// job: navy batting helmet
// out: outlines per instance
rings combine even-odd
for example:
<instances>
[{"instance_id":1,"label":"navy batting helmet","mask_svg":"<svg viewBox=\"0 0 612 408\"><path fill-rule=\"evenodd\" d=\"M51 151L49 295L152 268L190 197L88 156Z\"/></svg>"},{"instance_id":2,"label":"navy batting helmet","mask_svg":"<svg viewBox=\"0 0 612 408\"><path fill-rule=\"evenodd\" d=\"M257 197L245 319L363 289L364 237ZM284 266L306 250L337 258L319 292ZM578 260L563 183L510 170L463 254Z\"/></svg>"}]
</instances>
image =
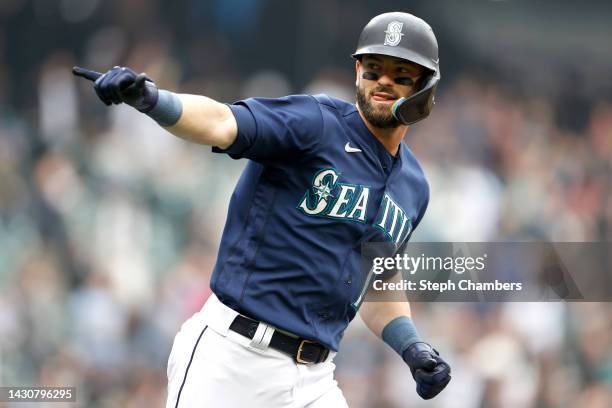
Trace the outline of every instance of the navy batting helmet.
<instances>
[{"instance_id":1,"label":"navy batting helmet","mask_svg":"<svg viewBox=\"0 0 612 408\"><path fill-rule=\"evenodd\" d=\"M419 83L421 87L410 97L398 99L393 105L392 110L394 116L403 124L410 125L427 117L433 107L436 88L440 78L438 50L438 43L431 27L423 20L409 13L397 12L392 12L379 15L370 20L361 33L356 50L352 57L360 60L364 54L376 54L390 56L406 60L424 67L427 73Z\"/></svg>"}]
</instances>

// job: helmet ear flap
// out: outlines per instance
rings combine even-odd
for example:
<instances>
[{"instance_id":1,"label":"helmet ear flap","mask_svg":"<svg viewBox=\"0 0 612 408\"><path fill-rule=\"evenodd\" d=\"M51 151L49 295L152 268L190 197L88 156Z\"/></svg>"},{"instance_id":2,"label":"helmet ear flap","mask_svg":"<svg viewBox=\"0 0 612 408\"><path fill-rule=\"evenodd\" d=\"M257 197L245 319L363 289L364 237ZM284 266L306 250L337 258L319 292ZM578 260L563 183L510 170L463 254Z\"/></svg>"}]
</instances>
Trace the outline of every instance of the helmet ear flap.
<instances>
[{"instance_id":1,"label":"helmet ear flap","mask_svg":"<svg viewBox=\"0 0 612 408\"><path fill-rule=\"evenodd\" d=\"M425 89L428 84L432 79L435 75L435 72L431 71L428 71L419 77L414 87L416 91L414 92L417 93Z\"/></svg>"},{"instance_id":2,"label":"helmet ear flap","mask_svg":"<svg viewBox=\"0 0 612 408\"><path fill-rule=\"evenodd\" d=\"M426 118L430 114L435 102L435 93L440 77L437 72L422 78L425 84L422 89L410 96L398 99L391 108L393 116L401 123L405 125L410 125Z\"/></svg>"}]
</instances>

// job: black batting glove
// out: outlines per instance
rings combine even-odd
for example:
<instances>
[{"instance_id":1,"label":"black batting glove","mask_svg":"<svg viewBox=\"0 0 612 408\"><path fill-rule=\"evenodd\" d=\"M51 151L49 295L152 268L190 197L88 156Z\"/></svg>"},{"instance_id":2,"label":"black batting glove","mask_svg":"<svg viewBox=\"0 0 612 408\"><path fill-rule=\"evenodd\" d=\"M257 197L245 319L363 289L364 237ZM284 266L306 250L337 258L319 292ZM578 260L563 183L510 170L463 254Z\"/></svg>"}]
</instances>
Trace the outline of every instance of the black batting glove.
<instances>
[{"instance_id":1,"label":"black batting glove","mask_svg":"<svg viewBox=\"0 0 612 408\"><path fill-rule=\"evenodd\" d=\"M104 74L78 67L73 67L73 74L87 79L94 82L94 88L99 98L107 105L125 103L132 106L143 113L149 112L156 105L158 98L158 89L154 82L150 79L144 73L138 74L130 68L116 66Z\"/></svg>"},{"instance_id":2,"label":"black batting glove","mask_svg":"<svg viewBox=\"0 0 612 408\"><path fill-rule=\"evenodd\" d=\"M451 379L451 371L450 367L439 355L439 353L428 344L423 342L417 342L412 344L403 352L402 356L404 360L410 368L413 377L416 382L416 390L419 396L426 400L434 397L444 389Z\"/></svg>"}]
</instances>

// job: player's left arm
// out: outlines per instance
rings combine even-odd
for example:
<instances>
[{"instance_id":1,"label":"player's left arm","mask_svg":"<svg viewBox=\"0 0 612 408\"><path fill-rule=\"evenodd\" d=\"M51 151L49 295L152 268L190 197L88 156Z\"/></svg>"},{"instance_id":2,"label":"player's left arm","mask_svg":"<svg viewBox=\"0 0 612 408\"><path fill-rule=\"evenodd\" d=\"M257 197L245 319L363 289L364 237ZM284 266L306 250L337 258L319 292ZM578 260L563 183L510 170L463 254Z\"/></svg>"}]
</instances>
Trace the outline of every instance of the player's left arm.
<instances>
[{"instance_id":1,"label":"player's left arm","mask_svg":"<svg viewBox=\"0 0 612 408\"><path fill-rule=\"evenodd\" d=\"M363 303L360 308L359 312L362 319L371 331L396 351L408 365L415 380L417 393L424 399L431 399L444 389L451 379L451 370L449 364L440 357L439 353L427 343L422 341L412 321L410 306L407 301L378 300L370 298L370 300ZM400 279L397 275L389 280Z\"/></svg>"}]
</instances>

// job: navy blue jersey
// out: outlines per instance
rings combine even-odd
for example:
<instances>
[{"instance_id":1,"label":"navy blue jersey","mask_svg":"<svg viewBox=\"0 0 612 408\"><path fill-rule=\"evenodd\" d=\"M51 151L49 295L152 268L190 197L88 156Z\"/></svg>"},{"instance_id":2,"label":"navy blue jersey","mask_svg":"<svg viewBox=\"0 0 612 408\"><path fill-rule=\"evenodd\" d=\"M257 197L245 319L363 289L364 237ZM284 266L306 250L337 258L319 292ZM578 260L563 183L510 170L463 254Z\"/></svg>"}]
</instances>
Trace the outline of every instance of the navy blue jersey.
<instances>
[{"instance_id":1,"label":"navy blue jersey","mask_svg":"<svg viewBox=\"0 0 612 408\"><path fill-rule=\"evenodd\" d=\"M317 341L333 350L337 350L344 330L355 315L361 290L366 281L360 269L360 249L363 242L393 242L399 245L406 241L423 216L428 203L429 191L423 172L410 150L402 143L396 158L392 156L367 128L354 105L325 96L298 95L275 99L252 98L229 105L238 123L238 138L227 150L212 148L216 152L225 152L233 158L245 158L249 160L231 198L228 214L210 287L223 303L247 315L308 339Z\"/></svg>"}]
</instances>

